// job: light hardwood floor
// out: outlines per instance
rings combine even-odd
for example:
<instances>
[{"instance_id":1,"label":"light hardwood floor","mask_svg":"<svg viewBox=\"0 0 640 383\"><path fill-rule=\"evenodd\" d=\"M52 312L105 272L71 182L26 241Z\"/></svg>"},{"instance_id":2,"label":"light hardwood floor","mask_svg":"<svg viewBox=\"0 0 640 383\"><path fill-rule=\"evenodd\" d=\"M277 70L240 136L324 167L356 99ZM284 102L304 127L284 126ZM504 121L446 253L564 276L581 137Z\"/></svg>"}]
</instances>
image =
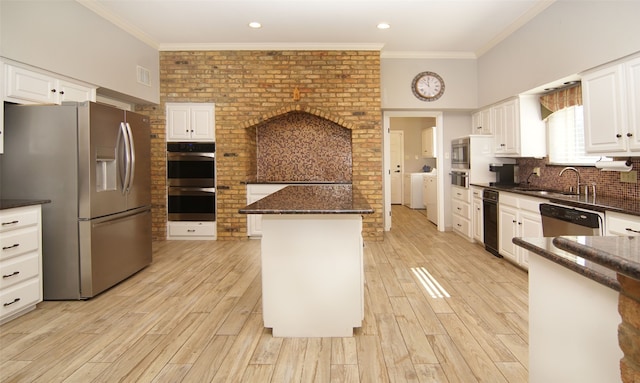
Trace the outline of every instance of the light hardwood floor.
<instances>
[{"instance_id":1,"label":"light hardwood floor","mask_svg":"<svg viewBox=\"0 0 640 383\"><path fill-rule=\"evenodd\" d=\"M527 273L502 259L495 258L478 245L469 243L455 234L438 232L422 213L402 206L393 206L393 226L382 242L366 242L365 247L365 321L352 338L275 338L261 325L260 240L235 241L168 241L154 243L154 263L131 278L89 301L44 302L34 311L0 327L0 382L13 382L358 382L527 383L528 338ZM425 268L451 296L432 298L411 268Z\"/></svg>"}]
</instances>

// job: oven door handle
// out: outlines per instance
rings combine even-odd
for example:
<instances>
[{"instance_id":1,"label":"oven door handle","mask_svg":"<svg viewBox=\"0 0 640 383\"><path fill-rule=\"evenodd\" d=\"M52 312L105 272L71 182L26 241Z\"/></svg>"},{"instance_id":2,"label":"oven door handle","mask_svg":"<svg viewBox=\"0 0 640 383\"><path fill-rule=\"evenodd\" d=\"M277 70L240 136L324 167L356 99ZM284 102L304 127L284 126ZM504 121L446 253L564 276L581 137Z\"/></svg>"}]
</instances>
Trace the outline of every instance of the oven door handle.
<instances>
[{"instance_id":1,"label":"oven door handle","mask_svg":"<svg viewBox=\"0 0 640 383\"><path fill-rule=\"evenodd\" d=\"M183 152L168 152L167 155L168 160L181 161L209 161L215 158L215 153L187 152L189 153Z\"/></svg>"},{"instance_id":2,"label":"oven door handle","mask_svg":"<svg viewBox=\"0 0 640 383\"><path fill-rule=\"evenodd\" d=\"M169 195L200 195L213 194L216 192L215 188L209 188L187 187L169 187Z\"/></svg>"}]
</instances>

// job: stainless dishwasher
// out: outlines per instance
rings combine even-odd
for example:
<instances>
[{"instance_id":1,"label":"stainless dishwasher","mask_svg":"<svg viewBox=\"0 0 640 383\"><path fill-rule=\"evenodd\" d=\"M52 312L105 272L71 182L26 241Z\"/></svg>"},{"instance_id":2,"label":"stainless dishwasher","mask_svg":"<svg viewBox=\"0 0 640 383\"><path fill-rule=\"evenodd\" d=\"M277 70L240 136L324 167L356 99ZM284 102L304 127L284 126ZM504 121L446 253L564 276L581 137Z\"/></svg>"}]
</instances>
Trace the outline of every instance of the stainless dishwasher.
<instances>
[{"instance_id":1,"label":"stainless dishwasher","mask_svg":"<svg viewBox=\"0 0 640 383\"><path fill-rule=\"evenodd\" d=\"M544 237L553 237L569 235L586 236L600 236L604 235L604 218L602 214L596 212L559 205L553 204L541 203L540 210Z\"/></svg>"}]
</instances>

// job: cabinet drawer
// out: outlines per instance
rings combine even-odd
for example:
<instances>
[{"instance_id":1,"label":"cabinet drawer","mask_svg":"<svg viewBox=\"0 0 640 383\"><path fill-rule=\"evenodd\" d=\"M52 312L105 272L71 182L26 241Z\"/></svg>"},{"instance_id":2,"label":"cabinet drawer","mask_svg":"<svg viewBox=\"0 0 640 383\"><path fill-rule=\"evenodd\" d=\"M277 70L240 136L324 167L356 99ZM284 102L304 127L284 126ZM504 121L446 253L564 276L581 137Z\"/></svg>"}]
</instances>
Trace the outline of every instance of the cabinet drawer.
<instances>
[{"instance_id":1,"label":"cabinet drawer","mask_svg":"<svg viewBox=\"0 0 640 383\"><path fill-rule=\"evenodd\" d=\"M39 221L39 209L35 208L18 208L9 210L5 213L0 213L0 232L5 232L30 226L35 226Z\"/></svg>"},{"instance_id":2,"label":"cabinet drawer","mask_svg":"<svg viewBox=\"0 0 640 383\"><path fill-rule=\"evenodd\" d=\"M457 215L453 215L452 218L453 225L453 229L459 232L468 238L471 238L471 227L470 222L469 220Z\"/></svg>"},{"instance_id":3,"label":"cabinet drawer","mask_svg":"<svg viewBox=\"0 0 640 383\"><path fill-rule=\"evenodd\" d=\"M170 236L215 236L215 223L211 222L171 222L168 227Z\"/></svg>"},{"instance_id":4,"label":"cabinet drawer","mask_svg":"<svg viewBox=\"0 0 640 383\"><path fill-rule=\"evenodd\" d=\"M0 237L0 260L1 260L38 250L39 244L39 233L37 227L33 227L32 229L21 230L4 233Z\"/></svg>"},{"instance_id":5,"label":"cabinet drawer","mask_svg":"<svg viewBox=\"0 0 640 383\"><path fill-rule=\"evenodd\" d=\"M2 289L39 275L39 254L35 251L34 253L28 254L18 257L14 257L0 263L0 289Z\"/></svg>"},{"instance_id":6,"label":"cabinet drawer","mask_svg":"<svg viewBox=\"0 0 640 383\"><path fill-rule=\"evenodd\" d=\"M506 205L514 207L518 207L518 201L519 197L516 195L517 194L500 192L499 197L499 204L502 205Z\"/></svg>"},{"instance_id":7,"label":"cabinet drawer","mask_svg":"<svg viewBox=\"0 0 640 383\"><path fill-rule=\"evenodd\" d=\"M632 236L640 236L640 217L631 216L612 212L606 212L606 224L607 234L611 235Z\"/></svg>"},{"instance_id":8,"label":"cabinet drawer","mask_svg":"<svg viewBox=\"0 0 640 383\"><path fill-rule=\"evenodd\" d=\"M471 219L470 209L470 205L467 203L461 201L453 200L452 201L452 210L454 214L454 215L458 215L463 217L467 219Z\"/></svg>"},{"instance_id":9,"label":"cabinet drawer","mask_svg":"<svg viewBox=\"0 0 640 383\"><path fill-rule=\"evenodd\" d=\"M469 189L453 186L452 187L452 199L453 199L465 202L470 202L470 191Z\"/></svg>"},{"instance_id":10,"label":"cabinet drawer","mask_svg":"<svg viewBox=\"0 0 640 383\"><path fill-rule=\"evenodd\" d=\"M19 284L14 285L5 289L0 290L0 319L7 317L27 307L39 302L41 300L40 283L39 278L33 278Z\"/></svg>"},{"instance_id":11,"label":"cabinet drawer","mask_svg":"<svg viewBox=\"0 0 640 383\"><path fill-rule=\"evenodd\" d=\"M529 211L535 213L539 213L539 207L540 203L548 202L547 200L543 200L538 198L524 197L520 197L518 203L519 203L518 207L523 210Z\"/></svg>"}]
</instances>

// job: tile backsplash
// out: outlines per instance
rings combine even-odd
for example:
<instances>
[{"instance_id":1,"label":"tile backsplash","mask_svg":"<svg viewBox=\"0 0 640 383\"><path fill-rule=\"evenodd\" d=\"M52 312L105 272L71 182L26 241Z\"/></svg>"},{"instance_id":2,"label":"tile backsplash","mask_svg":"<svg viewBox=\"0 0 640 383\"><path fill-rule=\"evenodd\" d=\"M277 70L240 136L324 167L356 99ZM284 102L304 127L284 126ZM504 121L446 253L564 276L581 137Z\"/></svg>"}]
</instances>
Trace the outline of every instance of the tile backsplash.
<instances>
[{"instance_id":1,"label":"tile backsplash","mask_svg":"<svg viewBox=\"0 0 640 383\"><path fill-rule=\"evenodd\" d=\"M560 165L550 165L547 158L542 159L524 158L516 160L519 167L519 183L524 184L535 167L540 167L541 175L538 177L534 175L529 178L530 186L566 191L572 186L576 185L576 177L575 172L566 172L560 177L559 173L565 167ZM590 184L595 183L598 195L625 199L640 200L640 185L638 181L636 172L636 183L621 182L620 177L621 173L613 171L603 171L590 166L574 166L578 171L580 175L580 182ZM631 158L633 168L632 171L640 172L640 157ZM627 158L621 158L615 160L627 160Z\"/></svg>"},{"instance_id":2,"label":"tile backsplash","mask_svg":"<svg viewBox=\"0 0 640 383\"><path fill-rule=\"evenodd\" d=\"M351 130L333 122L317 116L303 112L291 112L271 119L256 127L257 155L257 182L264 182L352 182L352 143Z\"/></svg>"}]
</instances>

